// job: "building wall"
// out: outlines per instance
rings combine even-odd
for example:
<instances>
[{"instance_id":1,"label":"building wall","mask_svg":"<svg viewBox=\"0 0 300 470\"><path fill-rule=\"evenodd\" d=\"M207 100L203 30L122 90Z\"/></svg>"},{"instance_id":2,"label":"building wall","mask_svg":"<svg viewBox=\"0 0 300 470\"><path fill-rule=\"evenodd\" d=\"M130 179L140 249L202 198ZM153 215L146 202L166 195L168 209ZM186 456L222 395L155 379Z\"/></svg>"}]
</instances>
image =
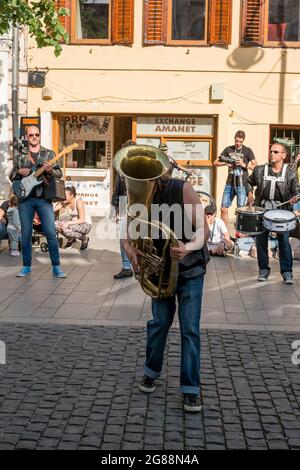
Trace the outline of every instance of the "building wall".
<instances>
[{"instance_id":1,"label":"building wall","mask_svg":"<svg viewBox=\"0 0 300 470\"><path fill-rule=\"evenodd\" d=\"M7 35L0 37L0 94L1 98L0 107L0 200L6 198L9 192L9 184L8 175L11 169L13 156L12 143L13 139L12 130L12 108L11 104L12 88L12 36L9 32ZM27 44L26 35L23 29L20 29L19 44L20 47L19 52L19 116L27 116Z\"/></svg>"},{"instance_id":2,"label":"building wall","mask_svg":"<svg viewBox=\"0 0 300 470\"><path fill-rule=\"evenodd\" d=\"M246 131L246 145L252 147L259 163L266 161L269 142L269 124L298 124L300 96L300 49L262 48L240 48L241 1L233 0L233 23L232 44L227 47L209 47L159 46L143 47L142 40L143 35L142 26L143 22L142 1L135 0L134 27L134 43L132 47L120 46L68 45L63 47L63 54L57 59L49 49L37 50L34 43L30 43L29 68L49 68L45 83L53 90L53 100L42 102L40 89L29 89L29 114L36 114L39 109L43 112L91 113L139 115L143 114L166 115L218 115L218 129L215 157L228 145L233 143L233 137L238 128ZM222 83L224 87L224 100L212 102L209 89L213 83ZM216 199L220 201L227 172L224 167L217 170Z\"/></svg>"}]
</instances>

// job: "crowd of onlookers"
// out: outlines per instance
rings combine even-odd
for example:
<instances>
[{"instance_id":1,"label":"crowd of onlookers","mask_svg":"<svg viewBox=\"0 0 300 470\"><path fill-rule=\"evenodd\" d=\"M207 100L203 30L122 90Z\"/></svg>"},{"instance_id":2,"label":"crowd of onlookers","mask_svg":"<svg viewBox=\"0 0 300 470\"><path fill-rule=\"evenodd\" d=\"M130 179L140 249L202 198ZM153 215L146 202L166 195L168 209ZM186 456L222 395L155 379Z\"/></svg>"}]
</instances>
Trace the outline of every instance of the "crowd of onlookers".
<instances>
[{"instance_id":1,"label":"crowd of onlookers","mask_svg":"<svg viewBox=\"0 0 300 470\"><path fill-rule=\"evenodd\" d=\"M75 186L66 186L66 200L53 204L54 211L56 216L55 226L57 233L63 236L67 240L63 247L66 249L73 247L76 243L80 242L80 250L83 251L88 247L89 239L88 235L92 226L92 221L85 203L82 198L77 196ZM0 205L0 252L4 249L3 240L8 240L9 246L9 254L12 256L20 256L21 244L21 224L18 209L18 198L13 194ZM41 223L38 215L36 212L34 216L33 228L41 232Z\"/></svg>"}]
</instances>

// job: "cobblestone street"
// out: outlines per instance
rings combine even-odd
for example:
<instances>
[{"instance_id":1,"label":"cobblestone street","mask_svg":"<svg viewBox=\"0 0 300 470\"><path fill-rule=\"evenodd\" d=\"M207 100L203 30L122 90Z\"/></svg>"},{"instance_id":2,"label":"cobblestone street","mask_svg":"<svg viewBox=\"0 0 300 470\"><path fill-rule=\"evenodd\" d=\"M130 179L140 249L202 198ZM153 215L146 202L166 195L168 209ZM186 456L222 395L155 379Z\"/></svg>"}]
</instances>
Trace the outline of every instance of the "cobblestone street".
<instances>
[{"instance_id":1,"label":"cobblestone street","mask_svg":"<svg viewBox=\"0 0 300 470\"><path fill-rule=\"evenodd\" d=\"M141 376L144 359L145 330L141 328L86 327L50 325L46 326L1 324L1 337L7 345L7 365L0 367L0 449L153 449L157 450L178 449L300 449L300 370L291 363L291 345L298 335L285 333L206 330L202 335L202 389L204 405L203 413L194 415L183 412L180 395L178 391L179 377L180 339L178 330L174 327L170 332L165 369L155 392L148 396L139 391L137 386Z\"/></svg>"},{"instance_id":2,"label":"cobblestone street","mask_svg":"<svg viewBox=\"0 0 300 470\"><path fill-rule=\"evenodd\" d=\"M179 390L180 335L176 316L169 337L163 373L155 392L148 396L139 391L138 384L142 376L145 356L146 321L151 317L150 300L143 293L135 280L113 281L112 275L119 271L120 261L117 242L110 242L100 250L92 240L90 251L80 254L76 248L62 253L62 265L68 274L67 279L53 279L50 270L48 255L35 249L33 273L25 280L14 277L19 267L19 260L10 258L6 252L1 252L0 281L0 340L6 344L6 365L0 365L0 449L99 449L103 450L136 449L153 450L246 449L300 449L300 368L292 363L292 343L300 338L299 295L299 264L295 265L295 285L286 287L282 282L276 261L272 261L272 274L268 283L256 283L256 260L225 258L211 260L206 278L201 324L202 328L201 384L204 404L203 413L193 415L183 412Z\"/></svg>"}]
</instances>

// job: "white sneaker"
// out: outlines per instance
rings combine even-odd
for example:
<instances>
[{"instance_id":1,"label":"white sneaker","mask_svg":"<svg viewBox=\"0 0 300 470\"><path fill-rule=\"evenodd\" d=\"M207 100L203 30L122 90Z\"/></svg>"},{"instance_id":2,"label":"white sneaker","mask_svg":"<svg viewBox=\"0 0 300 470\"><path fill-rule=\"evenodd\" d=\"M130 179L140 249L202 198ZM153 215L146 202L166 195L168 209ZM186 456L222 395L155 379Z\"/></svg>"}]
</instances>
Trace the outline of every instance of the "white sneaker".
<instances>
[{"instance_id":1,"label":"white sneaker","mask_svg":"<svg viewBox=\"0 0 300 470\"><path fill-rule=\"evenodd\" d=\"M11 256L20 256L20 252L17 250L11 250L10 253Z\"/></svg>"}]
</instances>

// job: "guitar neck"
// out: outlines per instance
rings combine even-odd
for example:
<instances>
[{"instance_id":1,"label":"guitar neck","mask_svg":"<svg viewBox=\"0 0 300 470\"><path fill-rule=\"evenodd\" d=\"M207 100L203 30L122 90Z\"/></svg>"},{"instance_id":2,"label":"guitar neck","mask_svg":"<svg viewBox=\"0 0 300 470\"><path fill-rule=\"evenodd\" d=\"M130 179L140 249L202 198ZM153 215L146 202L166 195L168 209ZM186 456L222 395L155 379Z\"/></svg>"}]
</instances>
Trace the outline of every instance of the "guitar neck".
<instances>
[{"instance_id":1,"label":"guitar neck","mask_svg":"<svg viewBox=\"0 0 300 470\"><path fill-rule=\"evenodd\" d=\"M48 164L52 166L54 165L56 161L57 161L66 154L70 152L74 149L78 147L78 144L75 143L69 146L64 149L54 157L51 160L47 161ZM45 171L45 169L46 168L42 167L35 171L34 176L37 178L41 176Z\"/></svg>"}]
</instances>

